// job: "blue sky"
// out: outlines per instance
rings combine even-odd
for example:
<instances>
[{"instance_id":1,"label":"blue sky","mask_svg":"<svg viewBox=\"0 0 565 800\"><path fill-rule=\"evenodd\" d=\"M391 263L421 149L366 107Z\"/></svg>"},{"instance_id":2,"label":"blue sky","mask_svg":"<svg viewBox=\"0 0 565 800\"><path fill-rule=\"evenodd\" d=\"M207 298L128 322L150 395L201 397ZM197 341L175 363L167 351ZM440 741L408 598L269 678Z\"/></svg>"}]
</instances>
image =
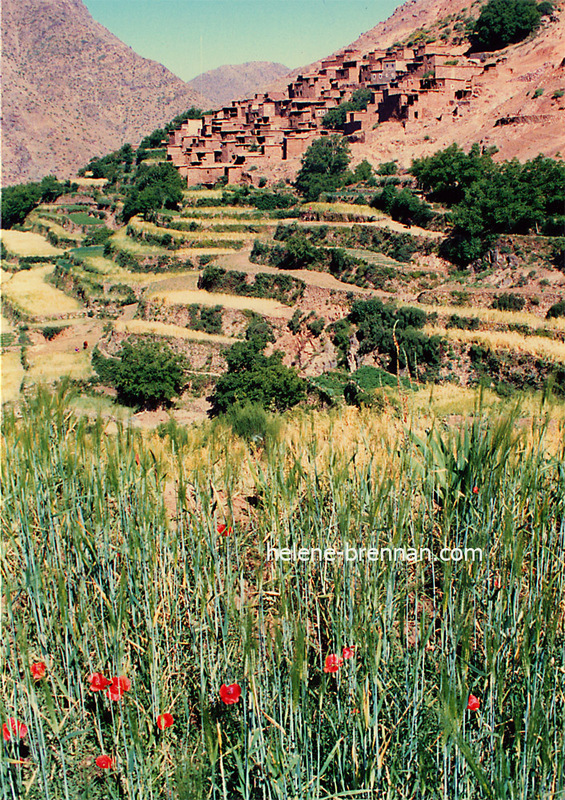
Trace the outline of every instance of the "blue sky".
<instances>
[{"instance_id":1,"label":"blue sky","mask_svg":"<svg viewBox=\"0 0 565 800\"><path fill-rule=\"evenodd\" d=\"M93 17L141 55L159 61L181 78L189 80L201 72L223 65L258 60L280 62L291 68L302 66L318 59L349 43L387 17L400 4L399 0L249 0L83 0Z\"/></svg>"}]
</instances>

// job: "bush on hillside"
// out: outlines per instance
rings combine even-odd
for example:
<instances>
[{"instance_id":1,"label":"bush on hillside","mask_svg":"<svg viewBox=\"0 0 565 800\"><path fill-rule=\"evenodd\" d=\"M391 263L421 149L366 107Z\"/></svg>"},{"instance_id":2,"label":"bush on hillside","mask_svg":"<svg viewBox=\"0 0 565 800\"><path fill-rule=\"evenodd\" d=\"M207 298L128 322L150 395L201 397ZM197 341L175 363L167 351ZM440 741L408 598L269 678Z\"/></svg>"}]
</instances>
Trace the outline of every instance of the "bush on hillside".
<instances>
[{"instance_id":1,"label":"bush on hillside","mask_svg":"<svg viewBox=\"0 0 565 800\"><path fill-rule=\"evenodd\" d=\"M302 158L301 167L294 184L297 190L309 201L316 201L322 192L331 192L343 185L350 159L350 151L347 141L339 134L317 139L309 146Z\"/></svg>"},{"instance_id":2,"label":"bush on hillside","mask_svg":"<svg viewBox=\"0 0 565 800\"><path fill-rule=\"evenodd\" d=\"M473 50L497 50L505 47L510 44L520 42L539 27L542 14L539 8L533 0L491 0L483 7L475 24L472 36Z\"/></svg>"},{"instance_id":3,"label":"bush on hillside","mask_svg":"<svg viewBox=\"0 0 565 800\"><path fill-rule=\"evenodd\" d=\"M112 386L117 390L119 399L129 405L152 408L162 404L168 404L181 393L185 382L185 360L167 345L153 342L138 341L134 343L125 342L117 358L104 358L96 348L92 356L92 365L102 381Z\"/></svg>"}]
</instances>

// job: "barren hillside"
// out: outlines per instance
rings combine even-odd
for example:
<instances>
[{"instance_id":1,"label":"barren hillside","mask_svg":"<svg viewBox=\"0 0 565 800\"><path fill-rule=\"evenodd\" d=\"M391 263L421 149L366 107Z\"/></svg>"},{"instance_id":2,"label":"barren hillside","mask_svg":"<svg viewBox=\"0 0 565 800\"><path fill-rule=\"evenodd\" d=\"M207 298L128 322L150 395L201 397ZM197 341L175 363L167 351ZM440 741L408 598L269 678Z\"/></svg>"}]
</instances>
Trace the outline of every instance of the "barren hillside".
<instances>
[{"instance_id":1,"label":"barren hillside","mask_svg":"<svg viewBox=\"0 0 565 800\"><path fill-rule=\"evenodd\" d=\"M4 0L2 12L3 62L2 178L5 183L21 182L54 173L61 177L71 176L93 156L101 155L119 147L126 141L137 142L146 134L191 106L209 104L195 90L158 63L141 57L93 19L81 0Z\"/></svg>"},{"instance_id":2,"label":"barren hillside","mask_svg":"<svg viewBox=\"0 0 565 800\"><path fill-rule=\"evenodd\" d=\"M233 65L225 65L213 70L201 74L189 82L189 86L207 97L215 107L228 103L233 99L252 96L274 80L281 79L289 73L289 68L279 63L260 61Z\"/></svg>"},{"instance_id":3,"label":"barren hillside","mask_svg":"<svg viewBox=\"0 0 565 800\"><path fill-rule=\"evenodd\" d=\"M352 152L356 161L366 157L375 163L393 158L408 166L412 158L432 153L454 142L466 147L477 141L486 146L496 146L499 150L497 158L504 159L516 157L522 160L534 157L540 153L550 156L565 154L565 96L559 96L565 85L565 13L563 3L556 3L553 19L545 18L539 31L533 38L491 54L482 62L490 67L477 81L472 95L464 105L460 105L456 115L442 115L411 126L391 121L379 126L366 137L365 143L352 144ZM465 53L470 47L463 34L466 20L477 17L482 4L476 0L408 0L387 19L365 33L348 46L363 53L412 40L417 36L422 40L442 46L448 45L455 55ZM298 158L275 169L278 177L295 172ZM317 71L318 62L292 72L292 76ZM282 89L288 81L284 79L273 84L272 89Z\"/></svg>"}]
</instances>

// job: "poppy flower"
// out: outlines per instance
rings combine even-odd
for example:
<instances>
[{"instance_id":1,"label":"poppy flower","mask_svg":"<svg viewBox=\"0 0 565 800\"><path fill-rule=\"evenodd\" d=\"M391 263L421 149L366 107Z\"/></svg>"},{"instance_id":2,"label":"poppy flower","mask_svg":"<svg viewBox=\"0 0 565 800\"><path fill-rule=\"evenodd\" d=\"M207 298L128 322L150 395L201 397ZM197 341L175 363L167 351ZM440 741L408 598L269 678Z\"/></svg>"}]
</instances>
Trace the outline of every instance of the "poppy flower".
<instances>
[{"instance_id":1,"label":"poppy flower","mask_svg":"<svg viewBox=\"0 0 565 800\"><path fill-rule=\"evenodd\" d=\"M228 536L232 534L233 534L233 528L230 526L225 525L227 524L218 524L217 529L218 534L221 535Z\"/></svg>"},{"instance_id":2,"label":"poppy flower","mask_svg":"<svg viewBox=\"0 0 565 800\"><path fill-rule=\"evenodd\" d=\"M34 680L41 680L45 676L46 670L46 664L43 662L36 662L31 665L30 670Z\"/></svg>"},{"instance_id":3,"label":"poppy flower","mask_svg":"<svg viewBox=\"0 0 565 800\"><path fill-rule=\"evenodd\" d=\"M325 657L324 673L336 673L343 664L343 659L336 654L330 654Z\"/></svg>"},{"instance_id":4,"label":"poppy flower","mask_svg":"<svg viewBox=\"0 0 565 800\"><path fill-rule=\"evenodd\" d=\"M102 673L92 673L88 678L90 685L90 689L93 691L103 691L110 685L111 681L104 677Z\"/></svg>"},{"instance_id":5,"label":"poppy flower","mask_svg":"<svg viewBox=\"0 0 565 800\"><path fill-rule=\"evenodd\" d=\"M468 700L467 709L470 710L475 711L479 709L480 707L480 699L475 696L472 694L470 694Z\"/></svg>"},{"instance_id":6,"label":"poppy flower","mask_svg":"<svg viewBox=\"0 0 565 800\"><path fill-rule=\"evenodd\" d=\"M223 702L228 705L235 704L240 699L241 693L241 687L236 683L228 685L222 684L220 688L220 697Z\"/></svg>"},{"instance_id":7,"label":"poppy flower","mask_svg":"<svg viewBox=\"0 0 565 800\"><path fill-rule=\"evenodd\" d=\"M2 730L4 741L9 741L14 736L15 738L22 739L27 735L28 729L25 724L12 717L9 717L6 723L3 723Z\"/></svg>"},{"instance_id":8,"label":"poppy flower","mask_svg":"<svg viewBox=\"0 0 565 800\"><path fill-rule=\"evenodd\" d=\"M120 700L125 692L129 691L131 687L131 680L124 676L114 676L106 693L107 697L111 700L116 701Z\"/></svg>"},{"instance_id":9,"label":"poppy flower","mask_svg":"<svg viewBox=\"0 0 565 800\"><path fill-rule=\"evenodd\" d=\"M472 490L473 494L478 494L479 492L479 488L476 486L474 486Z\"/></svg>"},{"instance_id":10,"label":"poppy flower","mask_svg":"<svg viewBox=\"0 0 565 800\"><path fill-rule=\"evenodd\" d=\"M114 765L114 760L111 756L105 755L100 755L94 760L97 766L102 769L111 769Z\"/></svg>"},{"instance_id":11,"label":"poppy flower","mask_svg":"<svg viewBox=\"0 0 565 800\"><path fill-rule=\"evenodd\" d=\"M167 728L172 726L174 722L173 715L169 713L165 713L158 716L156 722L157 726L160 730L164 730Z\"/></svg>"},{"instance_id":12,"label":"poppy flower","mask_svg":"<svg viewBox=\"0 0 565 800\"><path fill-rule=\"evenodd\" d=\"M355 653L355 646L348 647L344 646L342 652L343 659L349 659L354 657Z\"/></svg>"}]
</instances>

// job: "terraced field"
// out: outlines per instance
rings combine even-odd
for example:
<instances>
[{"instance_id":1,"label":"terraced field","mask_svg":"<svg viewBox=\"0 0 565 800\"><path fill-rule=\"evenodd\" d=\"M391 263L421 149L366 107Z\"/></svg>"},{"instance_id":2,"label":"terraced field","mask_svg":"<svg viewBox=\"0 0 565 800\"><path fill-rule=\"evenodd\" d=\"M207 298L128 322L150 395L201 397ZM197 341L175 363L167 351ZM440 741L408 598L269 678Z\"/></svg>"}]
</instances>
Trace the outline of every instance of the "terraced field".
<instances>
[{"instance_id":1,"label":"terraced field","mask_svg":"<svg viewBox=\"0 0 565 800\"><path fill-rule=\"evenodd\" d=\"M9 254L19 257L39 257L44 256L48 257L60 255L64 252L62 249L52 246L44 237L30 231L2 230L2 241Z\"/></svg>"},{"instance_id":2,"label":"terraced field","mask_svg":"<svg viewBox=\"0 0 565 800\"><path fill-rule=\"evenodd\" d=\"M71 314L79 311L82 307L79 301L50 285L46 280L53 272L53 264L13 273L2 272L2 292L13 306L30 316L51 317L63 314Z\"/></svg>"}]
</instances>

